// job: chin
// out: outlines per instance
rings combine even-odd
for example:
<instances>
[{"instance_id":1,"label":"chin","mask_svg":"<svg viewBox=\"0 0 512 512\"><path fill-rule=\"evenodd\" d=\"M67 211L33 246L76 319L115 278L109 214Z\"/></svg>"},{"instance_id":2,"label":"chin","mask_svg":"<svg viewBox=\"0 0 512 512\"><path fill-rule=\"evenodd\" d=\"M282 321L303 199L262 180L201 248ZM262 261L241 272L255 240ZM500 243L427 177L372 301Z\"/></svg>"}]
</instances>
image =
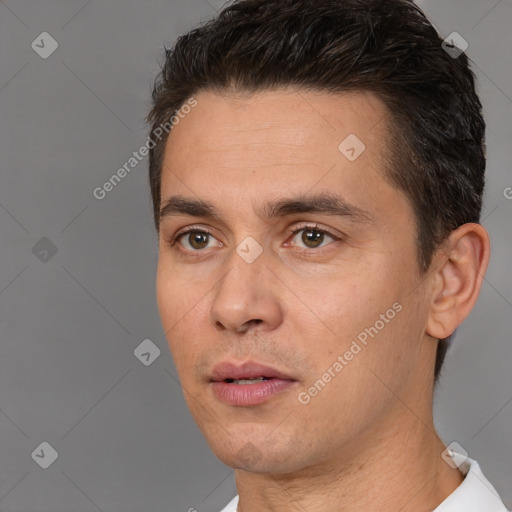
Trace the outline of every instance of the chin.
<instances>
[{"instance_id":1,"label":"chin","mask_svg":"<svg viewBox=\"0 0 512 512\"><path fill-rule=\"evenodd\" d=\"M271 447L267 444L263 446L260 444L257 446L248 440L241 440L238 442L233 442L228 445L224 443L213 443L210 445L216 457L226 465L234 469L238 469L255 473L267 473L282 474L291 472L299 469L300 464L291 457L296 454L296 450L288 450L282 446L278 447Z\"/></svg>"}]
</instances>

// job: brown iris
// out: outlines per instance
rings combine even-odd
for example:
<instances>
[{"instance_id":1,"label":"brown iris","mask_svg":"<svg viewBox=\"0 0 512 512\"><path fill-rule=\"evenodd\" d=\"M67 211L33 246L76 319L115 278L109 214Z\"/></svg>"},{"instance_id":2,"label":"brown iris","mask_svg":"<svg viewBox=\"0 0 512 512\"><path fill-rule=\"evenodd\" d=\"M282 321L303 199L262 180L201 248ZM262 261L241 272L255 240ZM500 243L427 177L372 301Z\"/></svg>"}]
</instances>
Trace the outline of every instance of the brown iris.
<instances>
[{"instance_id":1,"label":"brown iris","mask_svg":"<svg viewBox=\"0 0 512 512\"><path fill-rule=\"evenodd\" d=\"M301 238L305 245L311 248L315 248L323 242L324 238L324 233L318 230L314 229L305 229L302 234Z\"/></svg>"},{"instance_id":2,"label":"brown iris","mask_svg":"<svg viewBox=\"0 0 512 512\"><path fill-rule=\"evenodd\" d=\"M208 244L208 239L209 235L208 233L200 232L193 232L189 233L188 238L190 245L195 249L201 249L207 246Z\"/></svg>"}]
</instances>

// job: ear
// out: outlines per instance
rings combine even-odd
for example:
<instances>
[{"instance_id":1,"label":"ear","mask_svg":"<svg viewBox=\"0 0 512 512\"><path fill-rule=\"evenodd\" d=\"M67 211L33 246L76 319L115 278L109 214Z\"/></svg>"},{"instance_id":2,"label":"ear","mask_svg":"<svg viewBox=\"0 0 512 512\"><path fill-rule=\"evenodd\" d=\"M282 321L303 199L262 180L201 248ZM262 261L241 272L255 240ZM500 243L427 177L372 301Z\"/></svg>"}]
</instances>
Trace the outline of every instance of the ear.
<instances>
[{"instance_id":1,"label":"ear","mask_svg":"<svg viewBox=\"0 0 512 512\"><path fill-rule=\"evenodd\" d=\"M490 254L490 246L489 235L482 225L474 223L467 223L454 230L447 241L442 246L435 258L435 270L433 291L426 329L426 333L437 339L444 339L451 335L455 330L470 313L478 297L485 272L488 265Z\"/></svg>"}]
</instances>

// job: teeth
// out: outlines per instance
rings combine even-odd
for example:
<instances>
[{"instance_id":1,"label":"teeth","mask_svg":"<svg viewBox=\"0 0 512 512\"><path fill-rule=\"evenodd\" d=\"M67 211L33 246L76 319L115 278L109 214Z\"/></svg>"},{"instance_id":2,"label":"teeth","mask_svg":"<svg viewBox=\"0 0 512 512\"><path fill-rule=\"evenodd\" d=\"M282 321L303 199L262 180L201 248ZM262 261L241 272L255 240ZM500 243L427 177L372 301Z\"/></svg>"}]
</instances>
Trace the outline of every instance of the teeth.
<instances>
[{"instance_id":1,"label":"teeth","mask_svg":"<svg viewBox=\"0 0 512 512\"><path fill-rule=\"evenodd\" d=\"M257 378L242 379L234 380L229 379L227 380L231 383L238 384L252 384L256 382L261 382L269 379L265 377L259 377Z\"/></svg>"}]
</instances>

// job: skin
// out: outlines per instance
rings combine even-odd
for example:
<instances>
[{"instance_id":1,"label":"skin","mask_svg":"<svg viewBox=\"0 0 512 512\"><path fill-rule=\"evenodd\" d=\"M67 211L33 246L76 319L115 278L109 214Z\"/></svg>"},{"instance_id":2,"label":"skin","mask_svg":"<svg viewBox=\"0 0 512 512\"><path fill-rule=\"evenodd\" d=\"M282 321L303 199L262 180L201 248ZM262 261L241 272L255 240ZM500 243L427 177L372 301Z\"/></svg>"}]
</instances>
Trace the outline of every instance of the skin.
<instances>
[{"instance_id":1,"label":"skin","mask_svg":"<svg viewBox=\"0 0 512 512\"><path fill-rule=\"evenodd\" d=\"M389 115L384 104L370 93L330 94L284 88L270 92L222 95L204 90L195 96L199 104L174 128L167 142L162 173L162 205L173 194L209 201L219 210L222 220L185 215L169 215L161 221L157 278L157 302L162 322L189 409L215 455L234 470L242 512L300 511L347 512L379 512L426 512L432 510L460 485L464 477L441 458L445 445L434 429L432 414L433 372L437 339L450 335L469 313L477 298L489 257L489 238L483 226L468 223L457 229L437 251L428 272L422 274L418 267L413 209L407 197L383 178ZM226 359L241 362L252 360L275 367L299 381L290 390L254 407L236 407L219 402L212 393L209 379L213 366ZM302 213L269 219L257 214L263 202L322 192L335 193L369 214L366 221L316 213ZM374 324L396 302L403 307L307 405L298 401L299 392L305 392L346 352L359 333ZM367 148L355 161L349 161L337 147L350 134L356 134ZM248 235L256 240L264 252L249 264L235 250ZM184 235L173 245L168 241L186 227L212 231L194 244L197 237ZM291 234L306 224L328 232L315 244L302 236L312 228Z\"/></svg>"}]
</instances>

